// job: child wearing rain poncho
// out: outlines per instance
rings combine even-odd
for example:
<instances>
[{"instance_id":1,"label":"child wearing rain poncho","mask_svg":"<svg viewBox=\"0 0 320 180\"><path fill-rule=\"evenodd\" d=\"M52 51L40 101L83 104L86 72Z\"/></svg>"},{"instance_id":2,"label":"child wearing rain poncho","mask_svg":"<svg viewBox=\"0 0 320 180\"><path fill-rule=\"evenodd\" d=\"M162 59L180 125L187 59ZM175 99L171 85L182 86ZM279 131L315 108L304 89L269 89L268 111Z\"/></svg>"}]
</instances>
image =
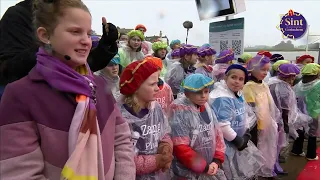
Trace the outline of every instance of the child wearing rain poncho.
<instances>
[{"instance_id":1,"label":"child wearing rain poncho","mask_svg":"<svg viewBox=\"0 0 320 180\"><path fill-rule=\"evenodd\" d=\"M185 45L181 47L180 48L179 52L180 54L180 58L181 58L179 62L175 62L173 63L165 77L165 80L171 88L175 99L178 95L180 93L180 89L182 81L186 78L186 76L194 73L196 69L194 66L196 64L198 56L197 53L197 47L196 47L192 45Z\"/></svg>"},{"instance_id":2,"label":"child wearing rain poncho","mask_svg":"<svg viewBox=\"0 0 320 180\"><path fill-rule=\"evenodd\" d=\"M144 41L144 39L141 44L141 50L145 56L147 55L151 55L153 53L152 50L152 43L148 41ZM134 31L135 30L142 31L140 32L144 35L146 33L147 29L143 24L139 24L135 27Z\"/></svg>"},{"instance_id":3,"label":"child wearing rain poncho","mask_svg":"<svg viewBox=\"0 0 320 180\"><path fill-rule=\"evenodd\" d=\"M272 65L271 59L273 55L274 54L272 54L268 51L262 50L258 52L257 55L263 55L269 58L270 58L270 62ZM267 75L264 80L266 83L268 80L271 76L271 73L270 70L267 74ZM270 65L270 69L271 71L271 67Z\"/></svg>"},{"instance_id":4,"label":"child wearing rain poncho","mask_svg":"<svg viewBox=\"0 0 320 180\"><path fill-rule=\"evenodd\" d=\"M213 74L215 78L216 76L217 81L223 80L223 77L224 79L226 69L231 65L233 60L234 60L234 51L233 53L232 49L228 49L221 52L215 61L215 65L213 67Z\"/></svg>"},{"instance_id":5,"label":"child wearing rain poncho","mask_svg":"<svg viewBox=\"0 0 320 180\"><path fill-rule=\"evenodd\" d=\"M106 82L106 88L107 92L112 92L113 95L116 100L120 97L119 81L120 79L118 75L119 71L119 67L120 59L118 53L108 64L104 69L96 72L94 74L99 76L103 78Z\"/></svg>"},{"instance_id":6,"label":"child wearing rain poncho","mask_svg":"<svg viewBox=\"0 0 320 180\"><path fill-rule=\"evenodd\" d=\"M179 50L181 45L181 41L177 39L176 40L172 40L170 43L170 45L171 53L170 51L167 55L167 58L171 60L172 58L173 60L172 52L175 50Z\"/></svg>"},{"instance_id":7,"label":"child wearing rain poncho","mask_svg":"<svg viewBox=\"0 0 320 180\"><path fill-rule=\"evenodd\" d=\"M308 123L312 120L310 117L300 112L297 107L297 103L295 94L292 88L294 81L296 77L300 72L299 68L295 64L287 64L280 65L277 71L277 77L271 77L268 83L270 90L271 94L277 107L280 111L281 115L281 118L283 126L279 127L278 154L280 153L281 149L285 148L288 144L288 139L289 135L295 139L299 136L296 130L303 127L306 128L308 127ZM275 172L279 175L288 174L283 171L278 162L277 161L275 168Z\"/></svg>"},{"instance_id":8,"label":"child wearing rain poncho","mask_svg":"<svg viewBox=\"0 0 320 180\"><path fill-rule=\"evenodd\" d=\"M285 64L291 63L289 61L285 60L278 60L277 62L273 63L270 70L267 75L267 76L264 80L267 84L269 80L269 79L273 77L277 76L278 69L280 65Z\"/></svg>"},{"instance_id":9,"label":"child wearing rain poncho","mask_svg":"<svg viewBox=\"0 0 320 180\"><path fill-rule=\"evenodd\" d=\"M314 63L314 57L310 55L304 55L300 56L296 61L296 64L301 71L302 69L305 65L310 63Z\"/></svg>"},{"instance_id":10,"label":"child wearing rain poncho","mask_svg":"<svg viewBox=\"0 0 320 180\"><path fill-rule=\"evenodd\" d=\"M224 160L225 145L224 143L222 134L218 125L214 114L207 102L209 94L209 88L214 82L212 79L201 74L194 74L187 77L182 85L185 95L175 100L170 107L169 120L172 131L172 138L174 146L174 159L172 163L172 168L174 175L174 179L181 180L221 180L226 178L223 172L220 168Z\"/></svg>"},{"instance_id":11,"label":"child wearing rain poncho","mask_svg":"<svg viewBox=\"0 0 320 180\"><path fill-rule=\"evenodd\" d=\"M162 69L160 75L161 78L165 78L164 77L167 72L168 63L168 59L166 58L167 52L167 47L168 47L167 43L162 41L157 41L159 42L155 42L152 44L153 56L159 58L163 61L162 64Z\"/></svg>"},{"instance_id":12,"label":"child wearing rain poncho","mask_svg":"<svg viewBox=\"0 0 320 180\"><path fill-rule=\"evenodd\" d=\"M214 55L216 54L216 51L210 47L201 47L198 52L199 59L199 63L194 66L198 69L196 69L195 73L199 73L211 78L211 79L215 80L215 78L213 74L213 67L212 69Z\"/></svg>"},{"instance_id":13,"label":"child wearing rain poncho","mask_svg":"<svg viewBox=\"0 0 320 180\"><path fill-rule=\"evenodd\" d=\"M314 57L310 55L304 55L300 56L296 61L296 64L300 70L301 71L303 67L307 64L312 63L314 63ZM294 85L298 84L301 80L302 79L302 75L300 74L299 74L296 79L294 83Z\"/></svg>"},{"instance_id":14,"label":"child wearing rain poncho","mask_svg":"<svg viewBox=\"0 0 320 180\"><path fill-rule=\"evenodd\" d=\"M284 64L288 64L291 62L287 60L278 60L278 61L272 64L271 73L271 77L276 77L278 74L278 69L280 65Z\"/></svg>"},{"instance_id":15,"label":"child wearing rain poncho","mask_svg":"<svg viewBox=\"0 0 320 180\"><path fill-rule=\"evenodd\" d=\"M158 82L160 71L159 67L154 62L153 57L147 57L143 60L137 61L130 64L125 68L120 78L120 92L124 95L123 99L119 102L120 109L123 117L126 119L129 124L135 151L136 177L137 180L164 180L168 177L163 172L170 168L170 166L172 159L172 142L170 136L169 137L170 128L160 105L155 99L154 95L159 91Z\"/></svg>"},{"instance_id":16,"label":"child wearing rain poncho","mask_svg":"<svg viewBox=\"0 0 320 180\"><path fill-rule=\"evenodd\" d=\"M121 48L120 47L118 51L120 58L120 62L121 68L124 68L129 64L134 61L138 60L142 60L144 57L144 55L142 51L141 50L141 44L145 37L144 37L143 33L139 30L132 30L127 34L128 36L128 43L125 47Z\"/></svg>"},{"instance_id":17,"label":"child wearing rain poncho","mask_svg":"<svg viewBox=\"0 0 320 180\"><path fill-rule=\"evenodd\" d=\"M17 43L23 45L19 51L15 52L15 56L19 56L19 61L23 61L15 74L9 74L10 80L17 80L7 85L0 104L0 179L11 180L69 180L73 179L114 180L135 180L135 173L134 155L130 135L130 130L128 124L121 114L111 93L105 93L105 81L100 77L94 76L90 68L99 69L106 65L114 54L115 45L113 40L117 31L113 25L109 23L109 35L105 36L107 32L103 24L103 38L100 42L96 53L90 57L89 53L91 48L92 42L88 34L91 30L91 14L85 4L80 0L58 1L35 1L25 0L25 8L19 4L16 8L27 15L26 17L19 13L19 18L22 22L15 21L16 23L25 25L25 30L20 26L13 32L26 33L27 39L16 39ZM30 49L33 43L39 45L38 51ZM30 72L25 77L21 77L30 66ZM31 28L31 17L35 23L35 29ZM17 64L18 58L14 57L13 62ZM31 16L31 8L35 16ZM4 31L1 27L1 36ZM64 55L68 53L69 59ZM94 65L89 61L95 61ZM107 44L112 46L108 49Z\"/></svg>"},{"instance_id":18,"label":"child wearing rain poncho","mask_svg":"<svg viewBox=\"0 0 320 180\"><path fill-rule=\"evenodd\" d=\"M179 62L180 60L180 50L178 49L176 49L172 51L171 54L171 59L168 59L167 57L167 64L168 62L167 69L167 70L171 69L172 64L176 62Z\"/></svg>"},{"instance_id":19,"label":"child wearing rain poncho","mask_svg":"<svg viewBox=\"0 0 320 180\"><path fill-rule=\"evenodd\" d=\"M310 128L308 132L309 137L308 138L308 144L306 158L309 160L318 160L318 155L317 157L316 150L317 146L316 137L320 135L319 127L320 113L320 100L319 96L320 92L320 81L319 77L320 73L320 64L311 63L304 66L301 73L302 75L302 81L297 84L294 88L295 93L298 98L298 105L300 109L306 111L313 119L309 126ZM304 152L302 151L303 147L304 135L304 131L301 131L298 138L295 141L291 152L295 155L304 156Z\"/></svg>"},{"instance_id":20,"label":"child wearing rain poncho","mask_svg":"<svg viewBox=\"0 0 320 180\"><path fill-rule=\"evenodd\" d=\"M285 62L291 63L288 61L284 60L284 57L280 54L272 54L272 56L270 58L271 67L270 71L267 76L264 80L267 82L268 82L268 80L272 77L276 76L276 72L274 71L277 71L279 65L284 63Z\"/></svg>"},{"instance_id":21,"label":"child wearing rain poncho","mask_svg":"<svg viewBox=\"0 0 320 180\"><path fill-rule=\"evenodd\" d=\"M214 110L226 143L225 161L222 165L226 176L228 180L243 180L255 177L262 166L264 165L265 161L261 153L250 140L249 128L254 125L256 118L255 114L251 111L250 107L246 103L241 92L244 85L248 80L248 72L244 67L238 64L232 64L227 70L225 79L215 84L214 90L210 94L209 99L210 107Z\"/></svg>"},{"instance_id":22,"label":"child wearing rain poncho","mask_svg":"<svg viewBox=\"0 0 320 180\"><path fill-rule=\"evenodd\" d=\"M269 86L262 81L266 76L270 68L270 59L263 55L257 55L248 62L247 68L249 73L249 80L244 87L243 91L245 100L253 109L257 117L257 125L254 126L250 132L252 137L251 138L252 142L257 146L266 160L264 166L260 169L259 176L266 177L272 177L276 174L273 174L273 169L277 158L278 128L277 123L280 119L280 113L276 106L270 93Z\"/></svg>"},{"instance_id":23,"label":"child wearing rain poncho","mask_svg":"<svg viewBox=\"0 0 320 180\"><path fill-rule=\"evenodd\" d=\"M270 62L272 66L272 69L271 67L270 71L267 76L264 80L267 82L268 82L268 81L271 77L276 76L276 74L273 69L274 69L273 66L273 65L279 61L280 60L284 60L284 57L280 54L272 54L272 56L270 58ZM290 63L289 60L288 63ZM277 71L277 68L276 69Z\"/></svg>"}]
</instances>

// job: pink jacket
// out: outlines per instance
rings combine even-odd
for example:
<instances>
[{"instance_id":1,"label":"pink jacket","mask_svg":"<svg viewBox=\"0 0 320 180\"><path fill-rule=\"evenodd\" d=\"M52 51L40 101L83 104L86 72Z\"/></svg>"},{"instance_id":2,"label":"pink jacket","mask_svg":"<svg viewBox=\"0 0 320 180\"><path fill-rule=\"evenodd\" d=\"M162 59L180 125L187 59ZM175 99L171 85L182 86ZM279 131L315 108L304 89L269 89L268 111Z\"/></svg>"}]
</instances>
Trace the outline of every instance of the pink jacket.
<instances>
[{"instance_id":1,"label":"pink jacket","mask_svg":"<svg viewBox=\"0 0 320 180\"><path fill-rule=\"evenodd\" d=\"M1 179L12 180L35 180L50 179L55 180L60 178L61 171L68 158L68 133L71 122L76 106L75 95L68 93L58 91L50 87L39 73L34 68L30 71L29 75L8 85L6 88L0 104L0 132L1 136L0 141L0 169ZM97 95L97 116L101 134L104 168L105 175L104 180L135 180L135 168L133 146L130 140L131 135L128 124L122 117L111 92L105 92L105 81L100 77L96 77L95 81L97 85L96 93Z\"/></svg>"}]
</instances>

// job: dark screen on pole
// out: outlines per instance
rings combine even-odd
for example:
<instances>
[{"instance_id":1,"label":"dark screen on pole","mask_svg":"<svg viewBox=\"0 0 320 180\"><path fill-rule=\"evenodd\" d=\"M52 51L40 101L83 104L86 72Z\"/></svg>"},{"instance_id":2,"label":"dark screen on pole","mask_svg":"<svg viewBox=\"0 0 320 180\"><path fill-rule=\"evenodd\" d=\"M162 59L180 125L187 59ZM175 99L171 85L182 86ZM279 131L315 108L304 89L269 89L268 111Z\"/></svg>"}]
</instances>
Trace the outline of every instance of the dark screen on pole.
<instances>
[{"instance_id":1,"label":"dark screen on pole","mask_svg":"<svg viewBox=\"0 0 320 180\"><path fill-rule=\"evenodd\" d=\"M196 2L198 12L200 20L202 20L211 19L216 17L230 15L235 13L234 6L232 0L195 0Z\"/></svg>"}]
</instances>

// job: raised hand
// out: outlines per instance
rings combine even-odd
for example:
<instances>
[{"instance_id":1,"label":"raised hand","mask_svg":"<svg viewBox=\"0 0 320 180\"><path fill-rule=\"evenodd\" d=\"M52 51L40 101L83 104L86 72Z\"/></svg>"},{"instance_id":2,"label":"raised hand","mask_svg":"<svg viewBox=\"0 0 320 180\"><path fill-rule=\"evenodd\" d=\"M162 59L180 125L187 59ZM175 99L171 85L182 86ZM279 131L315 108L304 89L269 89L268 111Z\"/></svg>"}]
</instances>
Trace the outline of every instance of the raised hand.
<instances>
[{"instance_id":1,"label":"raised hand","mask_svg":"<svg viewBox=\"0 0 320 180\"><path fill-rule=\"evenodd\" d=\"M105 17L102 17L102 28L103 34L101 39L103 43L104 44L108 46L108 45L112 45L113 44L117 41L118 37L118 30L115 25L109 22L108 23Z\"/></svg>"},{"instance_id":2,"label":"raised hand","mask_svg":"<svg viewBox=\"0 0 320 180\"><path fill-rule=\"evenodd\" d=\"M102 17L102 19L103 31L104 31L107 33L106 36L109 32L109 26L105 17Z\"/></svg>"}]
</instances>

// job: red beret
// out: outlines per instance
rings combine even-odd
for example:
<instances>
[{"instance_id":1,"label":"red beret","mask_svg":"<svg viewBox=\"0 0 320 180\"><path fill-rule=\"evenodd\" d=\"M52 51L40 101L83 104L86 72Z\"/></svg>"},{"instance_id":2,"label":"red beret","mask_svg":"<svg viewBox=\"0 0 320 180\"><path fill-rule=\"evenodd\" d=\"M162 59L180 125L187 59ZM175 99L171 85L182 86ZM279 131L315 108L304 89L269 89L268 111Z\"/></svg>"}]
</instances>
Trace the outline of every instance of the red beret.
<instances>
[{"instance_id":1,"label":"red beret","mask_svg":"<svg viewBox=\"0 0 320 180\"><path fill-rule=\"evenodd\" d=\"M135 30L137 30L141 28L142 30L143 28L145 33L147 30L145 26L141 24L138 24L135 28Z\"/></svg>"},{"instance_id":2,"label":"red beret","mask_svg":"<svg viewBox=\"0 0 320 180\"><path fill-rule=\"evenodd\" d=\"M124 95L129 95L133 94L148 77L159 70L159 67L152 61L150 61L149 57L148 57L143 60L136 61L128 65L124 70L120 78L120 93Z\"/></svg>"},{"instance_id":3,"label":"red beret","mask_svg":"<svg viewBox=\"0 0 320 180\"><path fill-rule=\"evenodd\" d=\"M264 50L260 51L256 54L261 55L263 55L269 58L273 57L272 56L272 54L268 51L262 51Z\"/></svg>"},{"instance_id":4,"label":"red beret","mask_svg":"<svg viewBox=\"0 0 320 180\"><path fill-rule=\"evenodd\" d=\"M309 58L312 59L312 63L314 63L314 57L309 55L303 55L299 57L296 61L297 65L298 64L302 63L305 59Z\"/></svg>"}]
</instances>

